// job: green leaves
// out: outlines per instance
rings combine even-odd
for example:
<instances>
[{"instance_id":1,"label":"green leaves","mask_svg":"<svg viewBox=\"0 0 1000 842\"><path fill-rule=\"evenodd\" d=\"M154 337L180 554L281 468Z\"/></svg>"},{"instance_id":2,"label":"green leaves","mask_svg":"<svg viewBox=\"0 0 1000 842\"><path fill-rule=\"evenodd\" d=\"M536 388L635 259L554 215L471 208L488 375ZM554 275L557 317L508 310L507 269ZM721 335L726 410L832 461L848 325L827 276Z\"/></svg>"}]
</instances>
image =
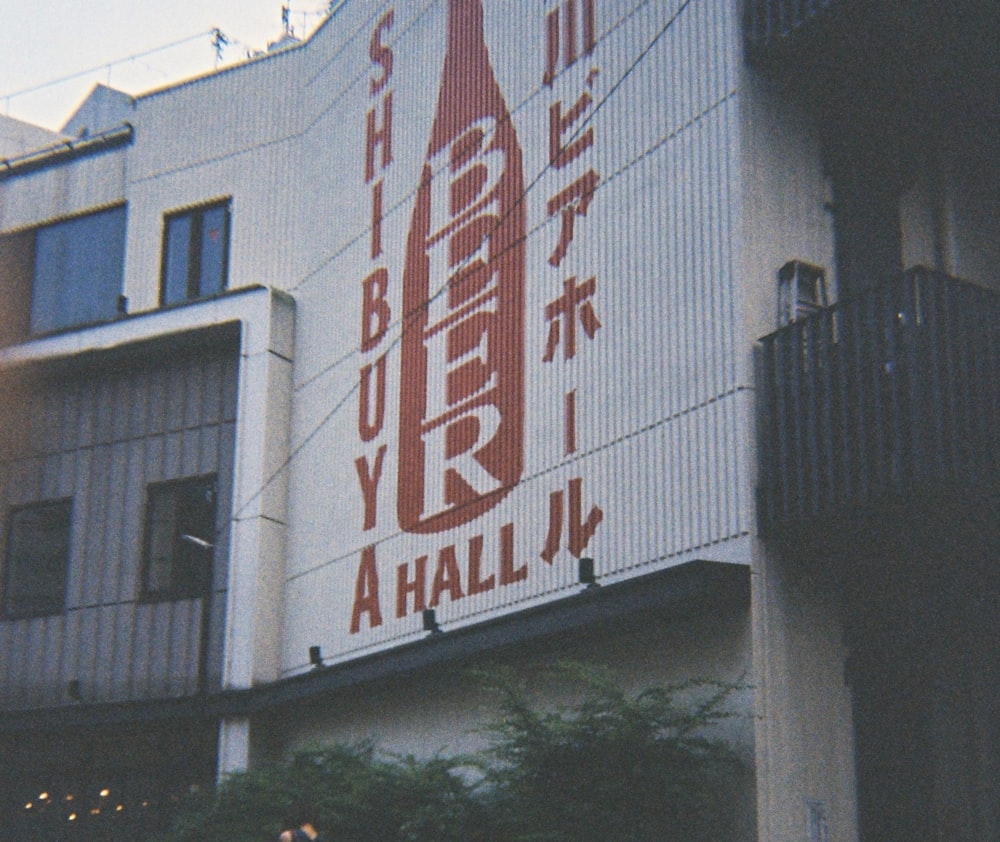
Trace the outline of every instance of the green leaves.
<instances>
[{"instance_id":1,"label":"green leaves","mask_svg":"<svg viewBox=\"0 0 1000 842\"><path fill-rule=\"evenodd\" d=\"M370 842L659 842L739 839L753 832L753 782L749 765L720 735L720 726L733 717L733 696L744 687L700 681L627 693L612 673L566 663L542 678L574 701L559 709L533 704L524 675L494 667L479 677L498 700L498 716L484 730L489 747L475 756L421 758L380 754L372 744L326 747L298 754L287 762L265 766L231 777L215 793L192 801L162 842L273 842L295 804L312 804L327 838Z\"/></svg>"},{"instance_id":2,"label":"green leaves","mask_svg":"<svg viewBox=\"0 0 1000 842\"><path fill-rule=\"evenodd\" d=\"M751 774L737 752L715 734L718 724L734 715L728 704L738 686L699 681L665 688L650 688L630 696L611 673L570 665L560 668L564 684L574 682L582 688L582 700L567 709L539 710L526 703L522 679L507 673L496 682L501 702L501 716L491 729L496 738L490 753L494 761L486 778L497 798L494 812L504 840L561 842L682 840L686 841L735 839L753 811Z\"/></svg>"},{"instance_id":3,"label":"green leaves","mask_svg":"<svg viewBox=\"0 0 1000 842\"><path fill-rule=\"evenodd\" d=\"M463 760L446 758L417 759L412 757L382 758L367 743L354 746L337 745L301 753L287 762L265 766L228 778L213 797L192 802L160 842L255 842L273 842L300 806L309 804L328 839L348 839L357 842L398 842L475 840L482 822L474 791L456 771Z\"/></svg>"}]
</instances>

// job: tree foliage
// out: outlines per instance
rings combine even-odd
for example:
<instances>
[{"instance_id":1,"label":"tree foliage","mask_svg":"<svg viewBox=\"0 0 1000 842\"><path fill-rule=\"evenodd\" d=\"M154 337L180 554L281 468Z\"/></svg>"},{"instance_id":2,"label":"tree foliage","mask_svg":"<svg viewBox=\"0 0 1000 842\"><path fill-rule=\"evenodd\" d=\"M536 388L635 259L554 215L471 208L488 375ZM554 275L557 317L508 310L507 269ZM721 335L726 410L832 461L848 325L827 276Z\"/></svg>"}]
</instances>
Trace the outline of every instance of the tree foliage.
<instances>
[{"instance_id":1,"label":"tree foliage","mask_svg":"<svg viewBox=\"0 0 1000 842\"><path fill-rule=\"evenodd\" d=\"M231 776L213 793L193 798L161 842L273 842L294 804L312 804L328 839L356 842L606 842L689 842L737 840L746 832L752 780L748 766L718 734L718 723L732 715L727 708L734 686L697 682L627 694L610 674L569 666L562 671L582 685L581 701L561 710L544 709L531 704L523 683L512 673L493 669L489 682L498 697L498 716L486 729L489 747L474 757L400 757L379 753L371 744L337 745L300 753L290 760Z\"/></svg>"},{"instance_id":2,"label":"tree foliage","mask_svg":"<svg viewBox=\"0 0 1000 842\"><path fill-rule=\"evenodd\" d=\"M627 694L611 674L569 665L562 670L585 685L583 701L568 710L547 710L528 705L523 687L509 676L500 681L501 715L491 729L495 736L488 775L502 838L522 842L620 842L722 841L737 838L746 822L747 794L751 785L749 770L737 752L715 734L718 724L734 715L725 705L737 687L702 681Z\"/></svg>"},{"instance_id":3,"label":"tree foliage","mask_svg":"<svg viewBox=\"0 0 1000 842\"><path fill-rule=\"evenodd\" d=\"M303 805L310 805L329 839L347 839L356 842L414 842L434 839L443 842L475 840L481 811L472 789L457 772L460 758L379 757L369 743L353 746L337 745L298 753L288 762L272 764L231 776L207 797L194 797L161 842L273 842L287 823L287 818Z\"/></svg>"}]
</instances>

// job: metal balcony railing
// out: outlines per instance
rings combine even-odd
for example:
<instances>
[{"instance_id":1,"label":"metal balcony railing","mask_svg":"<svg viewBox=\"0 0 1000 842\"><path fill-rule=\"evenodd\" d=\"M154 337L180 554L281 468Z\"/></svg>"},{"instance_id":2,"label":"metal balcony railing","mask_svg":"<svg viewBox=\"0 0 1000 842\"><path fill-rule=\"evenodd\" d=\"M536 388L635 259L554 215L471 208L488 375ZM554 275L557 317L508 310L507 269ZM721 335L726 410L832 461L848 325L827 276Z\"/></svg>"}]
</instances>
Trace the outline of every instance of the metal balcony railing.
<instances>
[{"instance_id":1,"label":"metal balcony railing","mask_svg":"<svg viewBox=\"0 0 1000 842\"><path fill-rule=\"evenodd\" d=\"M979 489L995 489L1000 483L1000 294L924 269L913 269L892 282L790 324L759 341L757 382L760 447L759 516L764 534L802 527L846 510L874 509L889 500L904 505L912 494L934 501L935 495Z\"/></svg>"},{"instance_id":2,"label":"metal balcony railing","mask_svg":"<svg viewBox=\"0 0 1000 842\"><path fill-rule=\"evenodd\" d=\"M841 0L747 0L745 8L744 34L748 43L754 45L763 45L786 38L823 12L829 7L838 4Z\"/></svg>"}]
</instances>

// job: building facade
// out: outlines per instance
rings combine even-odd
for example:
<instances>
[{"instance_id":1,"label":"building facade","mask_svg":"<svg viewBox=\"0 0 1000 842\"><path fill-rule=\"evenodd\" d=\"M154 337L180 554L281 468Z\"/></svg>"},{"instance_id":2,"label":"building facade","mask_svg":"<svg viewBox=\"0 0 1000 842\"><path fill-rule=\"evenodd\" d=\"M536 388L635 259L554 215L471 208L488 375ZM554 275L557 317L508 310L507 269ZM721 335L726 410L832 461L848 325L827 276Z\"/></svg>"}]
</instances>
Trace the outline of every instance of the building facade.
<instances>
[{"instance_id":1,"label":"building facade","mask_svg":"<svg viewBox=\"0 0 1000 842\"><path fill-rule=\"evenodd\" d=\"M372 739L389 749L425 753L473 748L490 708L468 667L497 660L531 672L566 657L612 667L632 688L698 677L741 683L731 737L755 767L756 786L742 805L747 840L991 839L1000 832L997 599L1000 372L1000 151L995 10L977 3L887 2L745 0L400 0L342 4L306 42L134 99L100 87L50 142L31 128L5 123L0 164L0 513L3 517L0 718L3 828L61 838L117 839L165 820L187 789L320 740Z\"/></svg>"}]
</instances>

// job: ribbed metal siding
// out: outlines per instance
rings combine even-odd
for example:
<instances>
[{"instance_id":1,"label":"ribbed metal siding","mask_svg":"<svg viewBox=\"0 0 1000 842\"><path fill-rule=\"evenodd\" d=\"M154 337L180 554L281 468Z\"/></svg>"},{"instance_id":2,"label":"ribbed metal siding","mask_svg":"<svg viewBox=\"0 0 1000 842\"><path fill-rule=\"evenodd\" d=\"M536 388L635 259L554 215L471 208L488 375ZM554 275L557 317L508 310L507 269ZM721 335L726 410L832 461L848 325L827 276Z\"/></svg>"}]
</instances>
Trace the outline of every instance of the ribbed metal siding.
<instances>
[{"instance_id":1,"label":"ribbed metal siding","mask_svg":"<svg viewBox=\"0 0 1000 842\"><path fill-rule=\"evenodd\" d=\"M117 204L123 201L126 164L131 147L124 147L74 161L70 165L60 164L46 167L5 182L3 192L4 201L0 203L0 230L5 231L33 227L70 216Z\"/></svg>"},{"instance_id":2,"label":"ribbed metal siding","mask_svg":"<svg viewBox=\"0 0 1000 842\"><path fill-rule=\"evenodd\" d=\"M0 505L3 509L40 500L73 497L72 545L64 614L0 622L0 650L6 655L0 674L0 705L9 709L67 703L69 681L78 681L82 700L89 702L178 696L197 691L202 604L197 600L149 603L139 601L146 490L149 483L180 477L217 473L219 522L223 527L215 549L209 673L209 685L219 683L228 542L225 516L230 505L235 419L237 359L235 347L187 353L176 350L160 359L134 358L131 362L55 375L36 372L18 379L8 372L4 379L3 455L0 464Z\"/></svg>"},{"instance_id":3,"label":"ribbed metal siding","mask_svg":"<svg viewBox=\"0 0 1000 842\"><path fill-rule=\"evenodd\" d=\"M287 286L302 242L293 230L299 220L296 184L303 115L296 89L298 77L291 74L302 65L303 51L293 49L138 99L133 119L138 140L129 151L127 178L128 218L125 287L132 311L158 306L164 213L227 198L232 200L227 288L234 289L261 283L280 288Z\"/></svg>"},{"instance_id":4,"label":"ribbed metal siding","mask_svg":"<svg viewBox=\"0 0 1000 842\"><path fill-rule=\"evenodd\" d=\"M441 553L454 551L464 578L469 551L481 540L484 571L496 572L506 524L513 524L514 566L528 565L528 579L454 601L445 595L436 608L441 622L464 622L570 592L577 586L575 562L564 546L551 566L538 557L548 534L550 496L582 477L584 516L597 505L605 514L585 554L595 556L601 578L627 576L696 557L747 561L745 538L750 531L745 448L750 414L750 390L738 306L739 115L740 27L738 4L721 0L596 2L597 49L548 87L543 84L546 12L585 4L483 3L491 63L515 126L523 157L527 227L525 463L522 479L501 505L467 526L426 537L401 532L395 519L400 354L398 344L405 245L440 84L447 3L415 2L345 7L336 23L308 46L313 74L304 85L310 114L303 143L302 226L296 242L311 269L293 283L298 304L295 440L304 443L291 465L285 670L302 669L308 646L321 643L326 656L350 656L419 634L420 616L395 617L396 569L426 556L428 590ZM370 254L371 187L363 179L366 114L383 103L369 92L369 80L380 73L369 57L369 41L379 19L392 7L395 23L380 36L394 49L392 162L384 173L383 253L376 261ZM548 326L544 311L570 275L597 278L596 312L603 325L592 341L580 335L576 359L543 364ZM549 108L557 100L568 110L583 90L590 66L599 67L590 122L596 140L579 165L560 172L549 165ZM587 216L578 218L571 254L558 270L548 264L561 221L547 212L547 201L589 166L601 179ZM377 265L387 266L393 323L377 351L357 354L362 279ZM385 432L371 445L358 440L358 370L388 352ZM383 624L349 634L362 549L376 547ZM364 533L355 460L363 454L372 461L381 443L388 445L378 497L378 528ZM565 394L577 392L577 451L567 456L563 446Z\"/></svg>"}]
</instances>

